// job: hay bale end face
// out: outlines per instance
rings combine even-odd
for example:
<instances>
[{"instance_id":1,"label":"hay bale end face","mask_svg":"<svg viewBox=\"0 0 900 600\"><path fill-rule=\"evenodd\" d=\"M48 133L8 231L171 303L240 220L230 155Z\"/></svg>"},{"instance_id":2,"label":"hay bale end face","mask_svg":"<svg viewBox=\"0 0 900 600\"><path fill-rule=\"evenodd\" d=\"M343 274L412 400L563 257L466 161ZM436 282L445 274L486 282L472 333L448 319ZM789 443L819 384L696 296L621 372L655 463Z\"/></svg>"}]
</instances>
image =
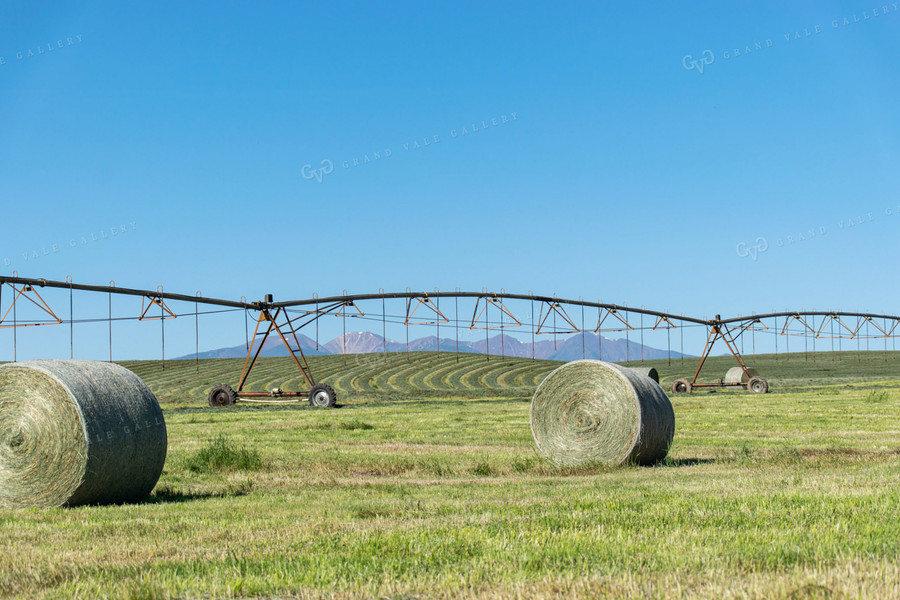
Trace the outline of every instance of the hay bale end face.
<instances>
[{"instance_id":1,"label":"hay bale end face","mask_svg":"<svg viewBox=\"0 0 900 600\"><path fill-rule=\"evenodd\" d=\"M665 458L674 435L675 421L672 405L662 388L653 380L626 367L595 360L579 360L564 365L551 372L537 388L531 403L531 428L537 447L554 465L568 467L597 464L613 466L628 462L651 464Z\"/></svg>"},{"instance_id":2,"label":"hay bale end face","mask_svg":"<svg viewBox=\"0 0 900 600\"><path fill-rule=\"evenodd\" d=\"M633 370L639 373L652 379L659 384L659 380L660 381L658 372L656 368L652 367L629 367Z\"/></svg>"},{"instance_id":3,"label":"hay bale end face","mask_svg":"<svg viewBox=\"0 0 900 600\"><path fill-rule=\"evenodd\" d=\"M759 375L757 369L753 368L748 368L749 378L740 366L736 366L729 369L726 373L724 382L728 384L747 384L751 378Z\"/></svg>"},{"instance_id":4,"label":"hay bale end face","mask_svg":"<svg viewBox=\"0 0 900 600\"><path fill-rule=\"evenodd\" d=\"M69 506L85 504L103 504L139 501L149 495L161 475L166 456L167 434L162 412L156 399L144 382L132 372L115 364L87 361L40 360L0 365L0 506L11 508Z\"/></svg>"}]
</instances>

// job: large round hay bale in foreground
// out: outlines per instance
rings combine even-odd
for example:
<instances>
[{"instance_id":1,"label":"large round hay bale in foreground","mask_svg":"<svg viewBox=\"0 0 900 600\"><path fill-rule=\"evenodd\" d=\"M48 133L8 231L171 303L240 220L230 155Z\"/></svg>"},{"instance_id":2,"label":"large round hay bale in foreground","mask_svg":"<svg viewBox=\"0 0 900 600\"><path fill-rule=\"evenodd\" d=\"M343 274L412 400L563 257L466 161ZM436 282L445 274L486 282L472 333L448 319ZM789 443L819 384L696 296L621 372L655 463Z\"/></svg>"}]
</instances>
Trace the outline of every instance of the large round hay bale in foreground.
<instances>
[{"instance_id":1,"label":"large round hay bale in foreground","mask_svg":"<svg viewBox=\"0 0 900 600\"><path fill-rule=\"evenodd\" d=\"M674 436L675 420L672 405L662 388L653 380L626 367L594 360L580 360L565 364L549 374L537 388L531 403L531 428L537 447L554 465L568 467L596 464L613 466L625 463L650 464L665 458Z\"/></svg>"},{"instance_id":2,"label":"large round hay bale in foreground","mask_svg":"<svg viewBox=\"0 0 900 600\"><path fill-rule=\"evenodd\" d=\"M759 375L757 369L753 368L748 368L749 378L740 366L736 366L727 370L724 382L728 384L747 384L751 378Z\"/></svg>"},{"instance_id":3,"label":"large round hay bale in foreground","mask_svg":"<svg viewBox=\"0 0 900 600\"><path fill-rule=\"evenodd\" d=\"M655 382L659 383L659 375L657 369L653 367L629 367L633 370L654 380Z\"/></svg>"},{"instance_id":4,"label":"large round hay bale in foreground","mask_svg":"<svg viewBox=\"0 0 900 600\"><path fill-rule=\"evenodd\" d=\"M154 395L137 375L115 364L87 361L40 360L0 365L0 506L10 508L70 506L84 504L103 504L140 501L149 494L160 477L166 457L167 433L161 409Z\"/></svg>"}]
</instances>

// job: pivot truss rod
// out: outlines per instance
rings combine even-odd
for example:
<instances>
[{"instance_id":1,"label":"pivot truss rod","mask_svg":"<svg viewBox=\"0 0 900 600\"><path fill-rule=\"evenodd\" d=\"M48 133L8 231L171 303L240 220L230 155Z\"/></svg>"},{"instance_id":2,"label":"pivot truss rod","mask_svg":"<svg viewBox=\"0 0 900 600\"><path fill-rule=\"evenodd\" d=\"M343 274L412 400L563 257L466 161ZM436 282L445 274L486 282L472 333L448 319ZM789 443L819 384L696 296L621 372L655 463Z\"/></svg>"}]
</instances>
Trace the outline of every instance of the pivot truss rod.
<instances>
[{"instance_id":1,"label":"pivot truss rod","mask_svg":"<svg viewBox=\"0 0 900 600\"><path fill-rule=\"evenodd\" d=\"M644 317L651 317L651 330L704 326L710 330L693 378L676 380L673 390L688 391L695 387L748 384L703 383L698 379L716 343L722 340L748 380L754 377L739 351L739 341L746 332L767 331L778 335L831 339L839 338L864 339L892 337L900 321L900 315L836 311L787 311L725 318L706 319L623 305L538 295L483 291L386 292L319 297L275 302L270 294L259 301L249 302L174 293L109 285L88 285L71 282L18 277L0 276L0 328L60 324L64 323L37 289L60 289L78 291L142 297L142 311L138 320L163 320L179 316L168 305L173 301L258 312L253 344L248 344L248 352L234 397L272 396L311 397L318 387L298 341L297 332L326 315L338 317L366 317L357 303L374 300L404 299L406 305L402 325L447 325L452 321L438 308L440 299L475 299L475 307L468 329L498 329L489 319L487 311L491 310L500 317L499 329L524 326L523 322L508 307L505 301L518 300L538 304L538 314L532 313L531 335L586 332L591 329L594 333L644 331ZM310 391L284 392L277 388L271 392L249 392L243 390L266 341L276 335L290 352ZM41 320L17 320L15 305L24 301L43 315ZM597 309L597 325L584 327L584 308ZM9 307L3 312L2 296L4 288L13 293ZM151 306L159 309L159 316L149 316ZM570 315L581 311L581 325ZM774 322L772 330L765 323L768 319ZM459 326L459 318L454 318L455 328Z\"/></svg>"},{"instance_id":2,"label":"pivot truss rod","mask_svg":"<svg viewBox=\"0 0 900 600\"><path fill-rule=\"evenodd\" d=\"M765 331L771 329L763 322L771 319L775 336L803 336L804 340L812 339L815 354L815 339L887 339L892 337L900 321L900 316L886 314L838 311L809 311L803 310L765 313L723 319L718 315L707 323L709 333L697 368L692 379L679 379L674 382L672 389L675 393L690 392L697 387L715 387L738 386L756 393L765 393L768 389L768 382L748 368L738 348L738 340L748 332ZM716 342L721 338L741 369L742 376L740 381L699 382L700 374ZM848 319L856 319L855 324L847 324ZM817 328L816 317L821 319ZM780 329L778 319L782 320ZM777 355L777 341L776 337L776 359Z\"/></svg>"}]
</instances>

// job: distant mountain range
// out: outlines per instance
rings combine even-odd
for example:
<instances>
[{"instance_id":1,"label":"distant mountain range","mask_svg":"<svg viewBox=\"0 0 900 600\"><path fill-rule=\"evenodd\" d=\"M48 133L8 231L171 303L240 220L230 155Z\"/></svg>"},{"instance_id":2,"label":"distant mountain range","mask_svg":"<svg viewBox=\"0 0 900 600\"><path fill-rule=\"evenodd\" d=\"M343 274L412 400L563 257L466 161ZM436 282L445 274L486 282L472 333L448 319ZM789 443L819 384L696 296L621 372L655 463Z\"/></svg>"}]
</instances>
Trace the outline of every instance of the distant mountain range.
<instances>
[{"instance_id":1,"label":"distant mountain range","mask_svg":"<svg viewBox=\"0 0 900 600\"><path fill-rule=\"evenodd\" d=\"M534 347L534 358L568 361L584 358L597 359L602 348L602 360L611 361L637 360L642 357L642 344L632 340L603 338L599 341L597 335L592 333L573 334L568 337L558 336L556 342L551 339L536 340ZM388 340L372 332L351 332L316 347L315 341L304 335L297 336L302 351L308 355L337 354L361 354L383 352L405 352L407 348L406 342ZM498 333L487 339L475 342L459 341L460 352L501 355L516 357L532 357L532 345L530 340L524 342L507 334ZM409 351L430 351L453 352L457 351L457 341L453 338L438 338L434 335L409 340ZM200 353L200 358L222 358L243 357L248 353L245 344ZM259 356L288 356L288 351L278 337L267 340ZM643 359L667 358L668 354L665 350L643 345ZM679 352L671 351L671 357L682 357ZM179 358L188 359L195 358L192 354Z\"/></svg>"}]
</instances>

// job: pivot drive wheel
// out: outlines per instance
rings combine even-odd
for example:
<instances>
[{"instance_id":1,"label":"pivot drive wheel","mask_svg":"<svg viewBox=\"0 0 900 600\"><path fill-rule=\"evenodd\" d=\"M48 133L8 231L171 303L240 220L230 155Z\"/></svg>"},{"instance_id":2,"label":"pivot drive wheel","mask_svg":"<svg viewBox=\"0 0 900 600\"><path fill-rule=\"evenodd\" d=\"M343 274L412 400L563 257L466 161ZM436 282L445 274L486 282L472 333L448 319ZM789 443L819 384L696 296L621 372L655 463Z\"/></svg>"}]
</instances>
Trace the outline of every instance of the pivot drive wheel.
<instances>
[{"instance_id":1,"label":"pivot drive wheel","mask_svg":"<svg viewBox=\"0 0 900 600\"><path fill-rule=\"evenodd\" d=\"M221 407L234 405L237 400L237 395L231 386L222 384L213 387L209 394L208 400L210 407Z\"/></svg>"},{"instance_id":2,"label":"pivot drive wheel","mask_svg":"<svg viewBox=\"0 0 900 600\"><path fill-rule=\"evenodd\" d=\"M334 390L331 386L324 384L315 384L309 392L309 402L310 406L320 408L330 408L335 406L336 400L336 394Z\"/></svg>"},{"instance_id":3,"label":"pivot drive wheel","mask_svg":"<svg viewBox=\"0 0 900 600\"><path fill-rule=\"evenodd\" d=\"M747 386L747 390L752 393L765 394L768 390L768 386L767 382L763 377L755 376L749 380Z\"/></svg>"},{"instance_id":4,"label":"pivot drive wheel","mask_svg":"<svg viewBox=\"0 0 900 600\"><path fill-rule=\"evenodd\" d=\"M674 393L691 393L692 389L692 383L686 379L677 379L673 384L672 389Z\"/></svg>"}]
</instances>

